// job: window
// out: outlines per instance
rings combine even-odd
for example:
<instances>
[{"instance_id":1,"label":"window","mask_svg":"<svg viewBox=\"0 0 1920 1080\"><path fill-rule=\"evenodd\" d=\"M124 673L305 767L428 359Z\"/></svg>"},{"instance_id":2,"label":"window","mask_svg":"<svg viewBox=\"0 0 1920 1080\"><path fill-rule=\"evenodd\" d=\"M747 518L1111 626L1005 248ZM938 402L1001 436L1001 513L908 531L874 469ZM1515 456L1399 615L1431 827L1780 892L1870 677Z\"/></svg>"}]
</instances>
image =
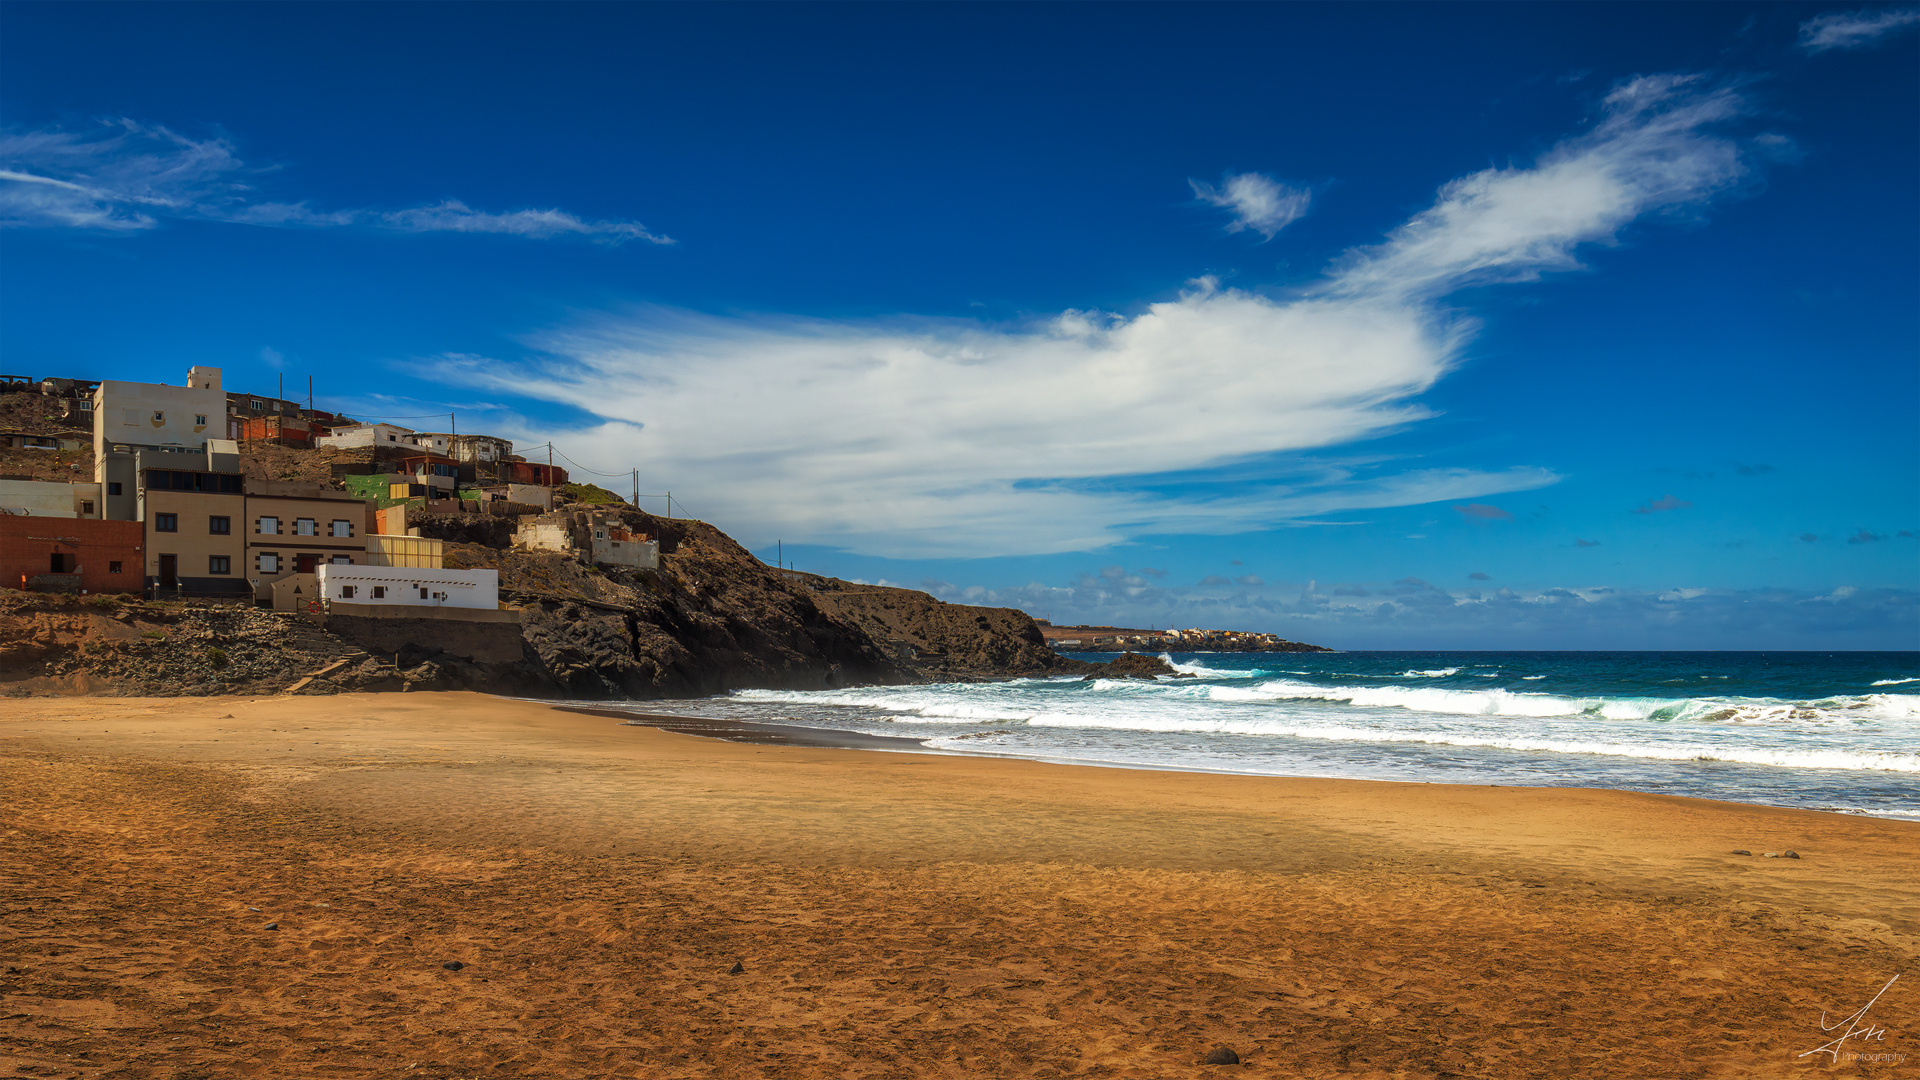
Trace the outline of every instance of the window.
<instances>
[{"instance_id":1,"label":"window","mask_svg":"<svg viewBox=\"0 0 1920 1080\"><path fill-rule=\"evenodd\" d=\"M428 590L424 586L415 586L418 591L419 599L425 600L429 598Z\"/></svg>"},{"instance_id":2,"label":"window","mask_svg":"<svg viewBox=\"0 0 1920 1080\"><path fill-rule=\"evenodd\" d=\"M267 573L279 573L279 557L277 553L268 552L257 555L257 565L260 572Z\"/></svg>"},{"instance_id":3,"label":"window","mask_svg":"<svg viewBox=\"0 0 1920 1080\"><path fill-rule=\"evenodd\" d=\"M78 402L80 411L92 411L93 405L92 401L83 399Z\"/></svg>"},{"instance_id":4,"label":"window","mask_svg":"<svg viewBox=\"0 0 1920 1080\"><path fill-rule=\"evenodd\" d=\"M336 519L331 522L330 535L334 537L349 537L353 535L350 521L342 519Z\"/></svg>"},{"instance_id":5,"label":"window","mask_svg":"<svg viewBox=\"0 0 1920 1080\"><path fill-rule=\"evenodd\" d=\"M82 513L86 515L91 515L95 513L95 503L91 500L82 500Z\"/></svg>"},{"instance_id":6,"label":"window","mask_svg":"<svg viewBox=\"0 0 1920 1080\"><path fill-rule=\"evenodd\" d=\"M178 532L177 513L155 513L154 518L154 529L158 532Z\"/></svg>"},{"instance_id":7,"label":"window","mask_svg":"<svg viewBox=\"0 0 1920 1080\"><path fill-rule=\"evenodd\" d=\"M207 425L207 416L196 414L195 419L195 424L203 427Z\"/></svg>"},{"instance_id":8,"label":"window","mask_svg":"<svg viewBox=\"0 0 1920 1080\"><path fill-rule=\"evenodd\" d=\"M118 574L123 572L123 565L121 561L109 561L109 573L114 574Z\"/></svg>"},{"instance_id":9,"label":"window","mask_svg":"<svg viewBox=\"0 0 1920 1080\"><path fill-rule=\"evenodd\" d=\"M334 555L329 560L330 564L335 565L352 565L352 560L350 556L342 555Z\"/></svg>"},{"instance_id":10,"label":"window","mask_svg":"<svg viewBox=\"0 0 1920 1080\"><path fill-rule=\"evenodd\" d=\"M263 403L257 399L253 399L251 402L251 409L256 411L263 410Z\"/></svg>"},{"instance_id":11,"label":"window","mask_svg":"<svg viewBox=\"0 0 1920 1080\"><path fill-rule=\"evenodd\" d=\"M260 535L279 535L279 519L274 516L263 516L258 519L256 533Z\"/></svg>"},{"instance_id":12,"label":"window","mask_svg":"<svg viewBox=\"0 0 1920 1080\"><path fill-rule=\"evenodd\" d=\"M231 521L230 516L209 516L209 535L231 535Z\"/></svg>"},{"instance_id":13,"label":"window","mask_svg":"<svg viewBox=\"0 0 1920 1080\"><path fill-rule=\"evenodd\" d=\"M122 494L122 482L109 482L107 485L107 494L111 496L118 496Z\"/></svg>"},{"instance_id":14,"label":"window","mask_svg":"<svg viewBox=\"0 0 1920 1080\"><path fill-rule=\"evenodd\" d=\"M209 557L209 574L218 575L226 575L231 573L229 556L217 555Z\"/></svg>"},{"instance_id":15,"label":"window","mask_svg":"<svg viewBox=\"0 0 1920 1080\"><path fill-rule=\"evenodd\" d=\"M372 598L379 599L385 598L387 589L383 586L372 586Z\"/></svg>"},{"instance_id":16,"label":"window","mask_svg":"<svg viewBox=\"0 0 1920 1080\"><path fill-rule=\"evenodd\" d=\"M152 421L156 424L165 424L165 415L163 411L156 410L152 414Z\"/></svg>"},{"instance_id":17,"label":"window","mask_svg":"<svg viewBox=\"0 0 1920 1080\"><path fill-rule=\"evenodd\" d=\"M345 599L352 599L355 594L355 587L351 585L345 585L340 587L340 598Z\"/></svg>"},{"instance_id":18,"label":"window","mask_svg":"<svg viewBox=\"0 0 1920 1080\"><path fill-rule=\"evenodd\" d=\"M318 529L316 519L296 518L294 534L301 536L318 536Z\"/></svg>"}]
</instances>

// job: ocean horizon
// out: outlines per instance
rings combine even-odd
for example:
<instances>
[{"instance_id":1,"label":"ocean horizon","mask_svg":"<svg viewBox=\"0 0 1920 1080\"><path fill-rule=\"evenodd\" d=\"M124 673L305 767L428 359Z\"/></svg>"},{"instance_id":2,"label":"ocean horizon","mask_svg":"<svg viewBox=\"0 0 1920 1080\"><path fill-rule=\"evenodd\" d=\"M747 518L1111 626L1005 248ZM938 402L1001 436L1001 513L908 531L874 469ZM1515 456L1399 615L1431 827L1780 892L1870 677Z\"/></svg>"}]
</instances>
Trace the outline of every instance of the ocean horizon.
<instances>
[{"instance_id":1,"label":"ocean horizon","mask_svg":"<svg viewBox=\"0 0 1920 1080\"><path fill-rule=\"evenodd\" d=\"M1920 819L1920 652L1587 652L1357 651L1325 653L1161 653L1185 678L1146 681L1060 677L807 691L753 690L672 703L672 713L913 738L934 750L1087 765L1408 782L1541 787L1598 787L1911 820ZM1076 653L1090 660L1118 653Z\"/></svg>"}]
</instances>

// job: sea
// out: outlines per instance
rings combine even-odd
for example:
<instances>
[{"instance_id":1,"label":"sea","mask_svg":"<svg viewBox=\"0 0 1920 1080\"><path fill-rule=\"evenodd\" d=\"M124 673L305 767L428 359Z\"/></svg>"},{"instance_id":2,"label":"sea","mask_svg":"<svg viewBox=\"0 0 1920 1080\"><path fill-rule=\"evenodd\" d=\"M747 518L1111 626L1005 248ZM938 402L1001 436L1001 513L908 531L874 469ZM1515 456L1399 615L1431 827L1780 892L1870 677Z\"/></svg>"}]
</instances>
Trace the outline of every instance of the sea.
<instances>
[{"instance_id":1,"label":"sea","mask_svg":"<svg viewBox=\"0 0 1920 1080\"><path fill-rule=\"evenodd\" d=\"M1397 652L1163 654L1186 678L1153 681L1059 678L810 691L752 690L673 704L674 713L909 737L934 750L1096 766L1480 785L1610 788L1902 819L1920 819L1920 652ZM1091 661L1115 654L1073 654Z\"/></svg>"}]
</instances>

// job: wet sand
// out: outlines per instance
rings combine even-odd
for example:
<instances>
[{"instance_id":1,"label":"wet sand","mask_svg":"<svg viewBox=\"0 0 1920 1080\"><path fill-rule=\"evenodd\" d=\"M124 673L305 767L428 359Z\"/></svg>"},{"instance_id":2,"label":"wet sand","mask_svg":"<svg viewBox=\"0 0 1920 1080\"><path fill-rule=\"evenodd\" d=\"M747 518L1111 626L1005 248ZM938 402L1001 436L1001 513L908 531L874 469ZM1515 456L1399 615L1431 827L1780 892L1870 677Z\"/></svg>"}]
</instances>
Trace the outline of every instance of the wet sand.
<instances>
[{"instance_id":1,"label":"wet sand","mask_svg":"<svg viewBox=\"0 0 1920 1080\"><path fill-rule=\"evenodd\" d=\"M1012 760L718 740L469 693L265 699L35 699L0 707L0 1077L979 1077L1666 1077L1911 1076L1920 1071L1920 824L1617 792L1325 781L1073 767ZM1868 1017L1885 1036L1801 1058L1839 1034L1819 1025L1857 1010L1897 974ZM1221 1043L1245 1059L1239 1068L1194 1064Z\"/></svg>"}]
</instances>

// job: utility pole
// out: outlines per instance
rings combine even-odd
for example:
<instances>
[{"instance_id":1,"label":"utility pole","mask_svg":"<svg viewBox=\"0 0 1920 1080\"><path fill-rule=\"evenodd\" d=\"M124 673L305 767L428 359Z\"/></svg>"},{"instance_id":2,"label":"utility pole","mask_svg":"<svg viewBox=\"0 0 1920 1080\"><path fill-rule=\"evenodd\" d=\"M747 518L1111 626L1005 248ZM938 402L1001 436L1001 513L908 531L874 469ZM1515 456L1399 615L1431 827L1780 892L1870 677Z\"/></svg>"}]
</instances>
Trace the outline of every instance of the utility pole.
<instances>
[{"instance_id":1,"label":"utility pole","mask_svg":"<svg viewBox=\"0 0 1920 1080\"><path fill-rule=\"evenodd\" d=\"M783 540L777 540L777 550L776 563L778 568L784 568L783 555Z\"/></svg>"},{"instance_id":2,"label":"utility pole","mask_svg":"<svg viewBox=\"0 0 1920 1080\"><path fill-rule=\"evenodd\" d=\"M637 467L632 472L633 507L638 510L638 504L639 494L638 490Z\"/></svg>"},{"instance_id":3,"label":"utility pole","mask_svg":"<svg viewBox=\"0 0 1920 1080\"><path fill-rule=\"evenodd\" d=\"M666 493L667 505L667 517L670 521L673 518L671 500L671 494L670 490Z\"/></svg>"}]
</instances>

